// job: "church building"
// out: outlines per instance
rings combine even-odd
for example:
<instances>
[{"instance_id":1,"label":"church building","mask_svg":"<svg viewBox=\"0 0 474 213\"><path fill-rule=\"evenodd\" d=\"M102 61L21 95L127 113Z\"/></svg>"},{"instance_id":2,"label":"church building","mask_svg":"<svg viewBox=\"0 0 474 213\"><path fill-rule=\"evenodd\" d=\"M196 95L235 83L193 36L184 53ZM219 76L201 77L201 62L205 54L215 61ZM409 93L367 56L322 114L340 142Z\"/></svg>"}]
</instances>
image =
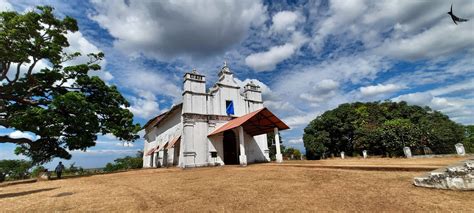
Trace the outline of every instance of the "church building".
<instances>
[{"instance_id":1,"label":"church building","mask_svg":"<svg viewBox=\"0 0 474 213\"><path fill-rule=\"evenodd\" d=\"M244 166L248 163L263 162L270 162L266 133L275 133L276 156L277 162L282 162L278 132L290 128L263 105L262 92L260 87L251 82L245 85L243 89L237 84L231 71L225 63L218 74L218 82L214 86L207 90L205 76L193 71L184 75L182 102L174 106L169 110L149 120L145 125L145 136L143 163L143 167L165 167L178 166L182 168L238 164Z\"/></svg>"}]
</instances>

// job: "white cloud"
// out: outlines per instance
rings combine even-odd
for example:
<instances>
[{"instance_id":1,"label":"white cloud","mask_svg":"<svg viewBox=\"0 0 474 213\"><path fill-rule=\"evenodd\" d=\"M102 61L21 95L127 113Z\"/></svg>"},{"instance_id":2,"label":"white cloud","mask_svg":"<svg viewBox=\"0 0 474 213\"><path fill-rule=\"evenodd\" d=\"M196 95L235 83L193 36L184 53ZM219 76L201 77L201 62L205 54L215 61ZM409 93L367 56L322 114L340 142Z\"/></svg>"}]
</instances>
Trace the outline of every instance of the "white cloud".
<instances>
[{"instance_id":1,"label":"white cloud","mask_svg":"<svg viewBox=\"0 0 474 213\"><path fill-rule=\"evenodd\" d=\"M40 137L35 135L35 134L28 132L24 132L16 130L16 131L9 133L9 135L7 135L11 138L15 138L16 139L21 138L25 138L29 139L33 141L39 139Z\"/></svg>"},{"instance_id":2,"label":"white cloud","mask_svg":"<svg viewBox=\"0 0 474 213\"><path fill-rule=\"evenodd\" d=\"M135 116L146 119L150 119L151 117L155 116L160 113L160 107L156 99L156 98L151 92L147 91L138 91L137 93L141 96L137 98L135 97L131 98L131 106L128 108Z\"/></svg>"},{"instance_id":3,"label":"white cloud","mask_svg":"<svg viewBox=\"0 0 474 213\"><path fill-rule=\"evenodd\" d=\"M242 88L246 85L251 82L254 84L259 86L262 92L262 94L263 96L268 95L270 95L271 91L271 89L264 83L257 79L248 79L248 78L242 81L237 78L234 78L234 79L241 88Z\"/></svg>"},{"instance_id":4,"label":"white cloud","mask_svg":"<svg viewBox=\"0 0 474 213\"><path fill-rule=\"evenodd\" d=\"M125 52L134 55L142 54L160 59L164 57L171 57L181 55L202 57L221 53L231 46L240 42L246 35L251 26L260 26L267 18L266 9L260 1L245 0L239 1L223 1L217 0L195 1L102 1L94 0L92 2L97 12L89 17L98 22L103 28L107 29L112 36L116 38L114 46Z\"/></svg>"},{"instance_id":5,"label":"white cloud","mask_svg":"<svg viewBox=\"0 0 474 213\"><path fill-rule=\"evenodd\" d=\"M308 38L299 32L295 32L292 37L291 41L283 45L271 47L268 51L256 53L250 55L245 58L245 63L256 71L270 71L275 69L277 64L289 58L297 52L301 47L303 45L308 41Z\"/></svg>"},{"instance_id":6,"label":"white cloud","mask_svg":"<svg viewBox=\"0 0 474 213\"><path fill-rule=\"evenodd\" d=\"M322 102L334 96L339 88L339 83L331 79L324 79L324 80L317 82L319 83L310 82L308 86L309 86L307 92L304 92L299 95L300 98L306 100L310 102L317 103Z\"/></svg>"},{"instance_id":7,"label":"white cloud","mask_svg":"<svg viewBox=\"0 0 474 213\"><path fill-rule=\"evenodd\" d=\"M14 9L13 7L8 1L4 0L0 0L0 11L13 11Z\"/></svg>"},{"instance_id":8,"label":"white cloud","mask_svg":"<svg viewBox=\"0 0 474 213\"><path fill-rule=\"evenodd\" d=\"M303 139L302 138L299 138L295 139L291 139L287 141L291 144L303 144Z\"/></svg>"},{"instance_id":9,"label":"white cloud","mask_svg":"<svg viewBox=\"0 0 474 213\"><path fill-rule=\"evenodd\" d=\"M292 116L286 117L282 119L288 126L292 128L309 124L310 121L316 118L316 116L308 113L308 114Z\"/></svg>"},{"instance_id":10,"label":"white cloud","mask_svg":"<svg viewBox=\"0 0 474 213\"><path fill-rule=\"evenodd\" d=\"M445 20L434 27L415 35L407 38L395 39L388 39L374 52L381 54L389 55L390 56L407 60L414 60L448 55L452 53L461 52L462 50L474 48L474 38L473 33L474 29L473 25L455 25L447 20Z\"/></svg>"},{"instance_id":11,"label":"white cloud","mask_svg":"<svg viewBox=\"0 0 474 213\"><path fill-rule=\"evenodd\" d=\"M144 68L138 67L134 68L133 66L128 70L134 70L134 72L130 72L122 73L122 77L118 81L123 85L129 88L139 92L145 91L153 93L155 96L160 94L165 96L177 98L181 97L181 93L182 89L175 84L175 81L170 79L166 74L163 74L156 72L140 70Z\"/></svg>"},{"instance_id":12,"label":"white cloud","mask_svg":"<svg viewBox=\"0 0 474 213\"><path fill-rule=\"evenodd\" d=\"M75 59L64 64L70 65L86 63L90 60L87 54L92 53L98 53L103 51L86 39L80 31L78 31L73 33L69 32L66 36L70 45L69 47L65 48L64 52L70 53L79 52L83 55ZM92 71L89 73L93 76L99 76L102 80L106 81L110 81L114 78L112 74L105 70L107 63L106 59L104 59L98 64L103 68L99 71Z\"/></svg>"},{"instance_id":13,"label":"white cloud","mask_svg":"<svg viewBox=\"0 0 474 213\"><path fill-rule=\"evenodd\" d=\"M447 86L434 89L429 92L434 95L443 95L452 93L457 92L466 92L464 93L473 95L474 87L474 78L471 78L461 82Z\"/></svg>"},{"instance_id":14,"label":"white cloud","mask_svg":"<svg viewBox=\"0 0 474 213\"><path fill-rule=\"evenodd\" d=\"M334 0L329 3L328 17L315 23L316 30L311 45L316 50L321 50L329 37L338 41L338 45L349 46L358 41L362 42L369 51L375 50L373 54L389 56L405 60L414 60L444 56L454 53L461 52L467 49L474 49L472 33L474 29L474 24L467 22L460 25L454 25L446 12L449 11L450 3L442 0L424 1L381 1L359 0L352 1ZM459 0L454 3L454 8L457 14L471 20L474 15L474 8L470 0Z\"/></svg>"},{"instance_id":15,"label":"white cloud","mask_svg":"<svg viewBox=\"0 0 474 213\"><path fill-rule=\"evenodd\" d=\"M401 85L391 84L376 84L378 85L373 85L359 88L360 91L363 96L374 96L382 94L391 93L398 91L405 88L405 87Z\"/></svg>"},{"instance_id":16,"label":"white cloud","mask_svg":"<svg viewBox=\"0 0 474 213\"><path fill-rule=\"evenodd\" d=\"M127 147L134 147L134 144L131 142L119 142L115 144L118 146Z\"/></svg>"},{"instance_id":17,"label":"white cloud","mask_svg":"<svg viewBox=\"0 0 474 213\"><path fill-rule=\"evenodd\" d=\"M433 110L438 110L446 114L452 119L457 122L465 124L474 124L474 118L474 101L472 92L474 88L474 79L469 79L469 80L439 88L421 92L412 93L401 95L391 100L398 101L405 101L410 104L418 105L423 106L430 106ZM457 93L465 91L468 92L466 97L454 96L451 95ZM472 94L469 97L469 92Z\"/></svg>"},{"instance_id":18,"label":"white cloud","mask_svg":"<svg viewBox=\"0 0 474 213\"><path fill-rule=\"evenodd\" d=\"M278 32L276 33L287 31L294 31L296 27L297 21L301 21L302 17L296 12L290 11L280 11L273 16L272 19L273 24L271 28L274 32Z\"/></svg>"}]
</instances>

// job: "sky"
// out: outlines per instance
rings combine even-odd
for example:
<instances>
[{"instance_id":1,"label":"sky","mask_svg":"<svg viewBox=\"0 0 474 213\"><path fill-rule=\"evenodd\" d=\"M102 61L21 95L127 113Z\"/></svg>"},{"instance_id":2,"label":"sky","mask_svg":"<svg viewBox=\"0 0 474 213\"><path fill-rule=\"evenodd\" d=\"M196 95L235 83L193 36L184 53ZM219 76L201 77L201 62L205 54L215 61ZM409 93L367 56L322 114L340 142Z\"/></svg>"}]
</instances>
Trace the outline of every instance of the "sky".
<instances>
[{"instance_id":1,"label":"sky","mask_svg":"<svg viewBox=\"0 0 474 213\"><path fill-rule=\"evenodd\" d=\"M320 114L343 103L361 101L405 101L411 104L427 106L444 113L460 124L474 124L474 0L374 0L294 1L222 0L178 1L99 0L81 1L0 0L0 11L11 10L22 12L31 10L37 5L50 5L56 8L55 12L58 17L70 16L78 20L79 31L68 35L71 51L92 52L104 52L103 70L95 74L111 85L116 85L131 104L134 120L142 125L154 116L181 102L182 76L193 69L206 76L208 88L217 81L217 74L225 60L242 86L251 80L261 86L265 105L292 128L281 133L285 146L294 147L304 151L302 137L305 126ZM102 167L116 158L134 154L143 148L143 139L130 143L119 142L112 134L98 137L97 145L85 151L72 151L72 160L64 161L66 165L71 163L88 168ZM24 158L13 154L14 144L0 144L0 159L13 159ZM33 134L0 127L0 134L10 134L10 136L36 138ZM447 13L452 2L454 15L471 20L455 25ZM46 166L53 167L60 159L56 159Z\"/></svg>"}]
</instances>

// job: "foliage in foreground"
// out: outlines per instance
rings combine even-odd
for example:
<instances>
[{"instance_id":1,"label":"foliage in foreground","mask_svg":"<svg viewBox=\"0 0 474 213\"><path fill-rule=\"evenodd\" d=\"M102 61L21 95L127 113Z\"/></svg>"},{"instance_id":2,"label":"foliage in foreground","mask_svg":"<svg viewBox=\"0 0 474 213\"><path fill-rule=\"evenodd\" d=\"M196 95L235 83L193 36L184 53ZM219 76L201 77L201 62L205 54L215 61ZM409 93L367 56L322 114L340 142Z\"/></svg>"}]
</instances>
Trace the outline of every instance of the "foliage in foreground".
<instances>
[{"instance_id":1,"label":"foliage in foreground","mask_svg":"<svg viewBox=\"0 0 474 213\"><path fill-rule=\"evenodd\" d=\"M455 153L454 145L464 141L464 127L452 121L445 115L438 111L432 110L428 107L422 107L414 105L409 105L405 102L386 102L352 103L342 104L335 109L327 111L315 119L305 128L303 138L307 159L316 159L336 155L343 151L350 156L359 155L365 149L371 155L403 156L403 147L409 146L414 154L422 154L424 147L429 147L433 153L440 154Z\"/></svg>"},{"instance_id":2,"label":"foliage in foreground","mask_svg":"<svg viewBox=\"0 0 474 213\"><path fill-rule=\"evenodd\" d=\"M17 145L16 154L22 154L31 158L33 164L41 164L47 162L56 157L71 159L70 150L84 150L95 145L97 134L106 134L111 133L121 140L133 141L138 138L136 134L141 127L137 124L133 124L133 114L126 108L130 105L115 86L109 86L98 77L90 75L101 69L99 63L104 57L103 53L89 53L85 58L80 52L70 52L67 34L79 31L76 20L70 17L59 19L55 17L51 7L37 7L37 9L21 14L9 11L0 13L0 126L25 132L31 132L39 136L35 141L29 138L13 138L6 135L0 137L0 143L12 143ZM37 64L46 64L46 67L38 67Z\"/></svg>"}]
</instances>

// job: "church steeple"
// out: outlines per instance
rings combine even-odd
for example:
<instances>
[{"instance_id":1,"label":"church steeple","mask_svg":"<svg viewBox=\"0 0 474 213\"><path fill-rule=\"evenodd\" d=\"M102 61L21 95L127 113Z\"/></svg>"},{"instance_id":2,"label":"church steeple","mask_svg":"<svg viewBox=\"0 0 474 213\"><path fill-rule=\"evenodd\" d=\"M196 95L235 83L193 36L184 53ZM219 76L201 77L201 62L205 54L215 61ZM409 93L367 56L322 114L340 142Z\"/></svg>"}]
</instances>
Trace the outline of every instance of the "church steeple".
<instances>
[{"instance_id":1,"label":"church steeple","mask_svg":"<svg viewBox=\"0 0 474 213\"><path fill-rule=\"evenodd\" d=\"M225 60L224 65L221 69L218 74L219 79L217 83L215 84L219 85L230 86L230 87L239 88L238 84L235 81L233 77L233 73L228 66L226 61Z\"/></svg>"},{"instance_id":2,"label":"church steeple","mask_svg":"<svg viewBox=\"0 0 474 213\"><path fill-rule=\"evenodd\" d=\"M225 74L231 75L233 74L227 65L227 63L228 62L224 61L224 66L223 66L218 74L219 78L223 77L221 76Z\"/></svg>"}]
</instances>

